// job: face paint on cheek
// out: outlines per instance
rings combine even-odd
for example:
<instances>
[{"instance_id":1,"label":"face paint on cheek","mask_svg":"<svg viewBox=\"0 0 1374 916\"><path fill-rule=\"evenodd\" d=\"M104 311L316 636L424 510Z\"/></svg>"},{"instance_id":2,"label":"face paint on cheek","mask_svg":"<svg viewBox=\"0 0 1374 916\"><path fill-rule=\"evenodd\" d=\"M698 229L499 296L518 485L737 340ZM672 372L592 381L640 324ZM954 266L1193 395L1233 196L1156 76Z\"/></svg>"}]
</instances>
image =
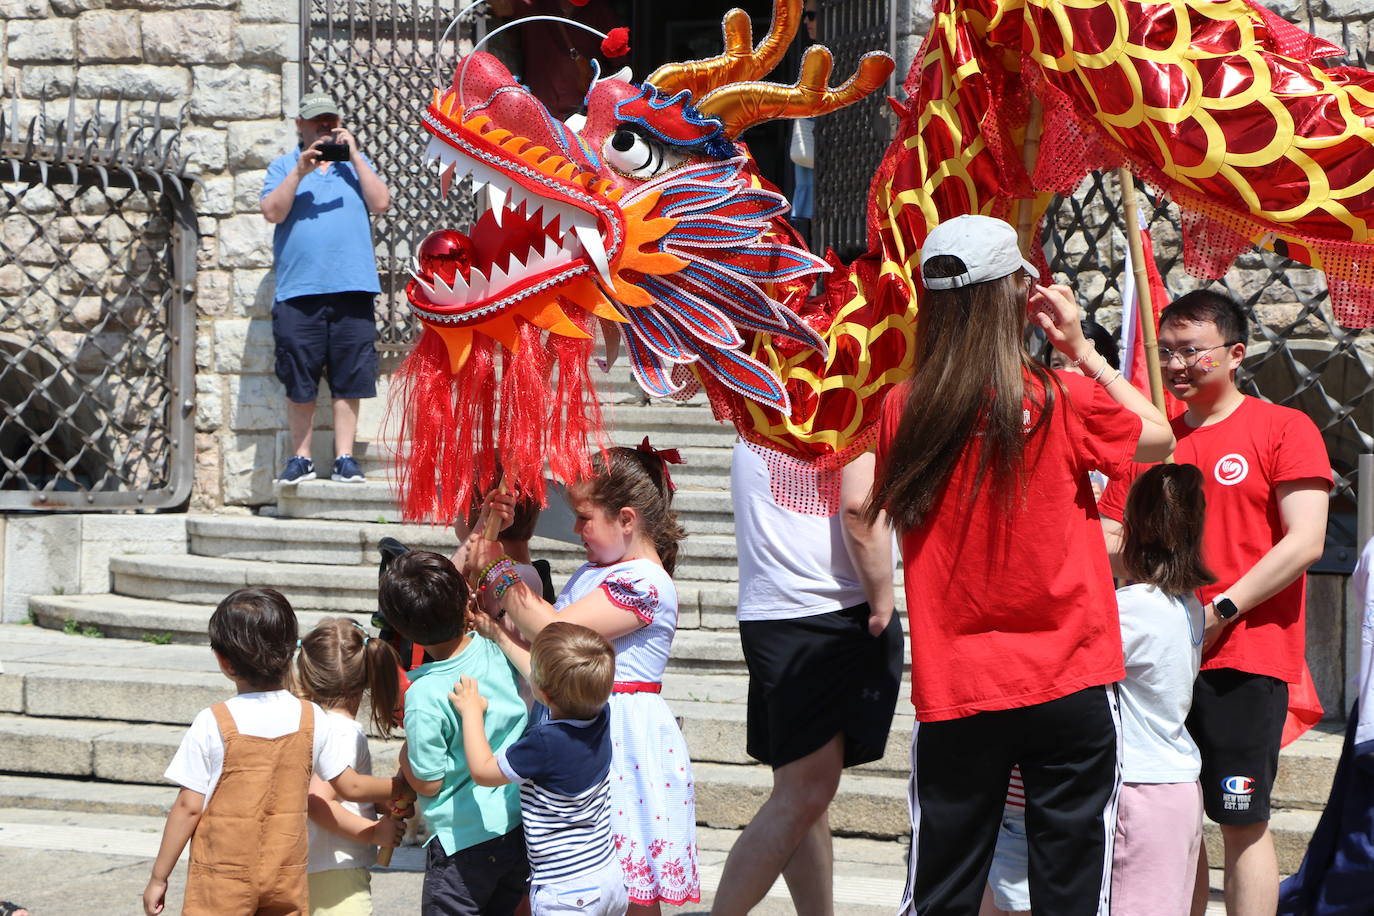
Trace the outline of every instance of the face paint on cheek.
<instances>
[{"instance_id":1,"label":"face paint on cheek","mask_svg":"<svg viewBox=\"0 0 1374 916\"><path fill-rule=\"evenodd\" d=\"M1212 355L1206 354L1200 358L1196 364L1196 368L1200 371L1205 374L1209 373L1216 369L1220 365Z\"/></svg>"}]
</instances>

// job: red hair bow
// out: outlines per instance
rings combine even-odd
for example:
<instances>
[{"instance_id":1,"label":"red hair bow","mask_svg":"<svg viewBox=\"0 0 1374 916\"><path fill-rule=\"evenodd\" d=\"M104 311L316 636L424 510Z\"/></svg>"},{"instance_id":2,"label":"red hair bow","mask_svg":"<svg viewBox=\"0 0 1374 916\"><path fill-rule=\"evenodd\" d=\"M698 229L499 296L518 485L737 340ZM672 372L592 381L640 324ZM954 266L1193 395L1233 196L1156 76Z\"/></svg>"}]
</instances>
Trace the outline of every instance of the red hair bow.
<instances>
[{"instance_id":1,"label":"red hair bow","mask_svg":"<svg viewBox=\"0 0 1374 916\"><path fill-rule=\"evenodd\" d=\"M681 464L685 463L678 448L660 450L654 448L649 441L649 437L645 436L642 442L637 446L637 450L643 453L651 455L657 458L662 462L664 478L670 493L675 492L676 488L669 473L668 464Z\"/></svg>"}]
</instances>

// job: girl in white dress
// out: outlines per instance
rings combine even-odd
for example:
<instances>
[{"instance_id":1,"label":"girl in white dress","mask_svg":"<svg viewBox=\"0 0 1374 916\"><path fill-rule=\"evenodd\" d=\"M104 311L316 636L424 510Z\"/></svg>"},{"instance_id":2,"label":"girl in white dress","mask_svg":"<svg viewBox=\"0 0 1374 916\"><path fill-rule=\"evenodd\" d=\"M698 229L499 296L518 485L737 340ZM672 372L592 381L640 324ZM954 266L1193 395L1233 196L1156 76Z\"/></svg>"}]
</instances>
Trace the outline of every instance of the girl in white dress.
<instances>
[{"instance_id":1,"label":"girl in white dress","mask_svg":"<svg viewBox=\"0 0 1374 916\"><path fill-rule=\"evenodd\" d=\"M678 604L671 573L684 532L673 511L665 457L648 446L647 439L638 449L616 448L592 456L592 476L567 488L568 500L576 516L575 530L585 545L588 562L573 575L553 606L521 582L509 557L501 556L499 544L473 536L468 545L468 569L489 612L498 617L507 614L530 641L548 624L559 619L587 626L610 639L617 652L615 682L611 700L611 827L633 914L658 914L661 900L675 906L700 899L695 832L694 783L686 742L660 691L676 628ZM510 498L493 495L492 505L509 513Z\"/></svg>"}]
</instances>

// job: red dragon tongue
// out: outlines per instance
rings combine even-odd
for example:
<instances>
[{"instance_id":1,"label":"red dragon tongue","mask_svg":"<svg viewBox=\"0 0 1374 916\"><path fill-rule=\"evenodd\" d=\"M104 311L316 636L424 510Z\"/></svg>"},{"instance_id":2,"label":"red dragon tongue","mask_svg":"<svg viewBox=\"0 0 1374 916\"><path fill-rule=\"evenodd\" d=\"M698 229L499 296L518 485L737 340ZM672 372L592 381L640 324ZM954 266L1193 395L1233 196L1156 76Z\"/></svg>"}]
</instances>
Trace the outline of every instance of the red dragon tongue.
<instances>
[{"instance_id":1,"label":"red dragon tongue","mask_svg":"<svg viewBox=\"0 0 1374 916\"><path fill-rule=\"evenodd\" d=\"M438 276L451 286L459 272L466 281L469 276L475 253L475 246L467 236L453 229L441 229L428 235L420 245L417 255L422 278L431 283Z\"/></svg>"}]
</instances>

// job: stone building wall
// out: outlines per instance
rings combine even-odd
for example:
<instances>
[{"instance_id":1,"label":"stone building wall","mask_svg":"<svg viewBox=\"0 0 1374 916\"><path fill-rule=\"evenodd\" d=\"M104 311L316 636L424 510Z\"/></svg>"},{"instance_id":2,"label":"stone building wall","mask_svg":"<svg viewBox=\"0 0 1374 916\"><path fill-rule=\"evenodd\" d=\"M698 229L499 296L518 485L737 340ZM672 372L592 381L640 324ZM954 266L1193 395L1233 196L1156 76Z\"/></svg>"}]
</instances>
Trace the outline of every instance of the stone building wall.
<instances>
[{"instance_id":1,"label":"stone building wall","mask_svg":"<svg viewBox=\"0 0 1374 916\"><path fill-rule=\"evenodd\" d=\"M65 117L72 97L77 123L91 116L98 98L108 118L114 99L123 97L128 126L173 126L184 105L182 151L190 155L188 171L204 183L193 191L200 234L196 278L196 471L192 503L197 508L263 503L272 500L271 480L278 461L278 433L285 425L282 391L272 374L270 311L272 299L271 228L259 214L258 202L265 166L295 140L287 118L299 97L299 1L289 0L0 0L0 61L6 107L17 97L22 124L42 109L50 119Z\"/></svg>"}]
</instances>

